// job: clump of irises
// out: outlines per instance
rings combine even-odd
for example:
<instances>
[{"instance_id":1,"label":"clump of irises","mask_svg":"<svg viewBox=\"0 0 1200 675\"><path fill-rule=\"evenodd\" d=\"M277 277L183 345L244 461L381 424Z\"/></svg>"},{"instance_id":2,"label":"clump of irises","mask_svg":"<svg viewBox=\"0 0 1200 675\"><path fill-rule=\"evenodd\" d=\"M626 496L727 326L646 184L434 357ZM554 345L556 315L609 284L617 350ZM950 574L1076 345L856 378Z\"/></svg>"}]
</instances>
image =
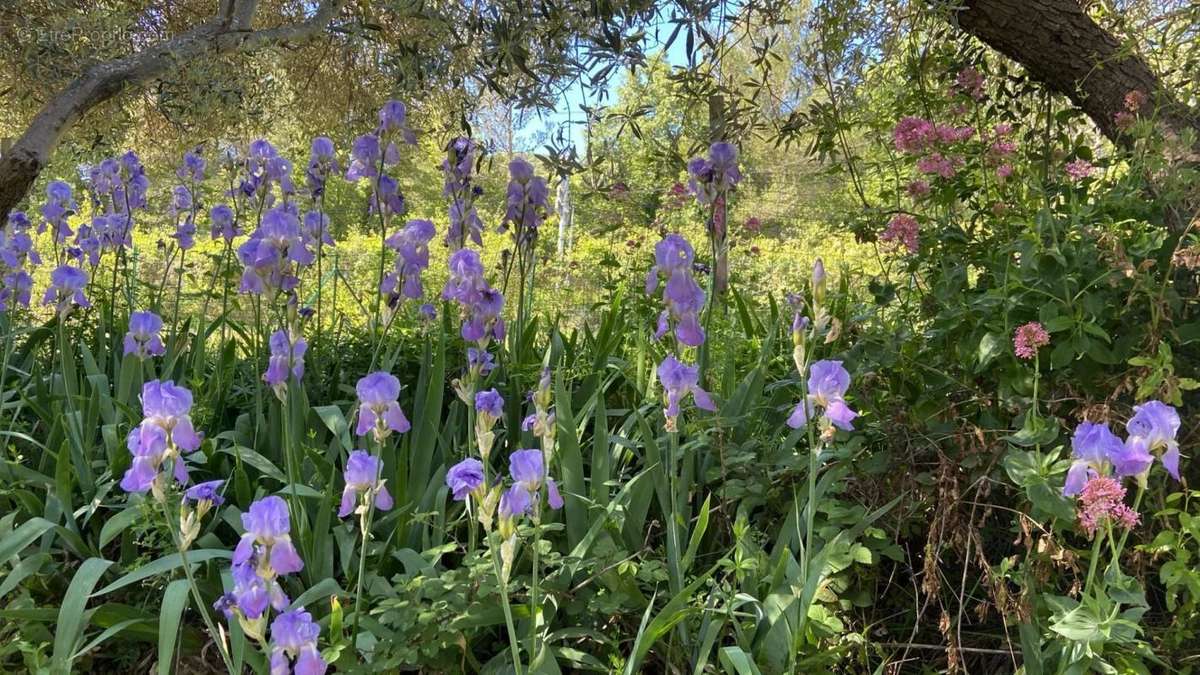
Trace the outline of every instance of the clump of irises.
<instances>
[{"instance_id":1,"label":"clump of irises","mask_svg":"<svg viewBox=\"0 0 1200 675\"><path fill-rule=\"evenodd\" d=\"M1125 489L1120 482L1130 477L1138 487L1138 502L1147 485L1149 473L1157 458L1169 475L1179 480L1180 449L1176 439L1181 421L1175 408L1160 401L1153 400L1134 407L1134 413L1126 424L1127 438L1123 441L1112 432L1106 423L1083 422L1076 428L1071 443L1073 460L1064 483L1063 494L1070 497L1079 496L1081 507L1079 513L1080 524L1090 536L1105 522L1128 529L1137 523L1137 504L1130 510L1124 504Z\"/></svg>"},{"instance_id":2,"label":"clump of irises","mask_svg":"<svg viewBox=\"0 0 1200 675\"><path fill-rule=\"evenodd\" d=\"M435 236L435 228L432 221L424 219L413 219L386 240L387 247L394 251L396 255L392 269L384 277L380 290L385 297L385 303L389 311L395 311L401 299L420 300L424 294L422 275L429 265L429 244Z\"/></svg>"},{"instance_id":3,"label":"clump of irises","mask_svg":"<svg viewBox=\"0 0 1200 675\"><path fill-rule=\"evenodd\" d=\"M20 211L14 211L9 214L7 222L0 230L0 313L7 312L18 306L27 308L30 304L33 282L29 269L41 264L41 259L33 244L29 231L31 224L25 213Z\"/></svg>"},{"instance_id":4,"label":"clump of irises","mask_svg":"<svg viewBox=\"0 0 1200 675\"><path fill-rule=\"evenodd\" d=\"M728 286L729 273L728 260L728 200L742 178L737 161L737 147L727 142L721 141L711 144L708 157L695 157L688 162L688 189L694 196L699 206L706 211L706 223L713 255L714 267L713 273L714 289L722 294Z\"/></svg>"},{"instance_id":5,"label":"clump of irises","mask_svg":"<svg viewBox=\"0 0 1200 675\"><path fill-rule=\"evenodd\" d=\"M445 244L453 251L463 248L469 238L477 245L482 246L483 224L474 203L476 198L482 194L482 188L473 183L474 172L478 158L478 149L474 141L467 137L458 137L451 140L446 147L446 156L442 163L442 169L444 177L443 196L450 198L449 211L449 225L445 238Z\"/></svg>"}]
</instances>

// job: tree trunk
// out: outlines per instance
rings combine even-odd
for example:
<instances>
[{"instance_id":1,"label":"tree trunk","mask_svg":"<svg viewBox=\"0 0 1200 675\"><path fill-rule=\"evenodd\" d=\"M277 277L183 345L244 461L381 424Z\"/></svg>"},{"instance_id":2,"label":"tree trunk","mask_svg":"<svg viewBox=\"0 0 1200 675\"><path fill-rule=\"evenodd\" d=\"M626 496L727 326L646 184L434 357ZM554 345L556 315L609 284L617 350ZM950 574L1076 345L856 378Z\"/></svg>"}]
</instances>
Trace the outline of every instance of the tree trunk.
<instances>
[{"instance_id":1,"label":"tree trunk","mask_svg":"<svg viewBox=\"0 0 1200 675\"><path fill-rule=\"evenodd\" d=\"M1137 53L1126 48L1113 36L1092 20L1075 0L965 0L963 8L951 14L951 21L993 48L1024 66L1032 76L1056 92L1066 96L1090 117L1105 136L1117 144L1128 141L1116 123L1116 114L1125 110L1125 94L1137 90L1145 94L1164 133L1177 136L1186 129L1197 131L1190 160L1195 162L1200 153L1200 117L1163 88L1158 77Z\"/></svg>"},{"instance_id":2,"label":"tree trunk","mask_svg":"<svg viewBox=\"0 0 1200 675\"><path fill-rule=\"evenodd\" d=\"M257 0L222 0L217 15L210 21L167 41L126 57L92 67L50 99L37 114L21 137L0 158L0 224L6 220L8 214L25 196L51 157L53 151L65 133L92 108L114 97L127 87L141 86L159 76L175 64L206 56L253 50L266 45L300 41L320 33L339 11L344 0L323 0L312 16L304 21L256 31L250 29L257 4Z\"/></svg>"}]
</instances>

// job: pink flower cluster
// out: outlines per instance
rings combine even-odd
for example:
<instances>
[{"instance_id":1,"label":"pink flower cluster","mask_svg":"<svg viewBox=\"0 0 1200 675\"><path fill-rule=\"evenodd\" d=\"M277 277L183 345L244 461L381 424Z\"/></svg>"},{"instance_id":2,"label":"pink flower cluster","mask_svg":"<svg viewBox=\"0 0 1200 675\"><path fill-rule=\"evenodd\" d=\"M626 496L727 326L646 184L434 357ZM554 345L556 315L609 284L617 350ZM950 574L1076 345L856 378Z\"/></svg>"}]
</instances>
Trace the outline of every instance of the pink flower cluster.
<instances>
[{"instance_id":1,"label":"pink flower cluster","mask_svg":"<svg viewBox=\"0 0 1200 675\"><path fill-rule=\"evenodd\" d=\"M928 196L931 190L928 181L919 179L910 182L906 187L906 190L910 197L916 199Z\"/></svg>"},{"instance_id":2,"label":"pink flower cluster","mask_svg":"<svg viewBox=\"0 0 1200 675\"><path fill-rule=\"evenodd\" d=\"M1049 335L1042 325L1037 322L1031 322L1018 327L1015 331L1013 340L1015 352L1018 357L1027 360L1034 358L1039 347L1048 345L1050 340Z\"/></svg>"},{"instance_id":3,"label":"pink flower cluster","mask_svg":"<svg viewBox=\"0 0 1200 675\"><path fill-rule=\"evenodd\" d=\"M1106 522L1130 530L1140 522L1140 516L1123 502L1127 492L1117 479L1107 476L1096 476L1087 481L1080 494L1080 507L1078 517L1081 526L1090 537Z\"/></svg>"},{"instance_id":4,"label":"pink flower cluster","mask_svg":"<svg viewBox=\"0 0 1200 675\"><path fill-rule=\"evenodd\" d=\"M917 168L921 173L930 174L935 174L943 178L953 178L959 168L964 163L961 158L953 156L945 156L938 152L935 152L919 159L917 163Z\"/></svg>"},{"instance_id":5,"label":"pink flower cluster","mask_svg":"<svg viewBox=\"0 0 1200 675\"><path fill-rule=\"evenodd\" d=\"M886 229L880 236L880 241L904 246L910 253L917 253L919 249L919 226L917 220L910 214L897 214L890 220Z\"/></svg>"},{"instance_id":6,"label":"pink flower cluster","mask_svg":"<svg viewBox=\"0 0 1200 675\"><path fill-rule=\"evenodd\" d=\"M1124 100L1125 110L1116 112L1114 116L1114 121L1117 127L1123 130L1129 130L1134 124L1136 120L1136 113L1147 101L1146 95L1141 90L1131 90L1125 95Z\"/></svg>"},{"instance_id":7,"label":"pink flower cluster","mask_svg":"<svg viewBox=\"0 0 1200 675\"><path fill-rule=\"evenodd\" d=\"M953 89L958 92L965 94L978 101L983 99L985 95L984 90L984 77L979 71L972 67L966 67L959 71L955 79Z\"/></svg>"},{"instance_id":8,"label":"pink flower cluster","mask_svg":"<svg viewBox=\"0 0 1200 675\"><path fill-rule=\"evenodd\" d=\"M933 123L919 117L907 116L898 121L893 131L893 141L897 150L908 153L918 153L922 152L935 142L937 136Z\"/></svg>"},{"instance_id":9,"label":"pink flower cluster","mask_svg":"<svg viewBox=\"0 0 1200 675\"><path fill-rule=\"evenodd\" d=\"M1078 182L1092 175L1094 168L1092 164L1086 160L1082 159L1078 159L1065 165L1065 171L1072 181Z\"/></svg>"}]
</instances>

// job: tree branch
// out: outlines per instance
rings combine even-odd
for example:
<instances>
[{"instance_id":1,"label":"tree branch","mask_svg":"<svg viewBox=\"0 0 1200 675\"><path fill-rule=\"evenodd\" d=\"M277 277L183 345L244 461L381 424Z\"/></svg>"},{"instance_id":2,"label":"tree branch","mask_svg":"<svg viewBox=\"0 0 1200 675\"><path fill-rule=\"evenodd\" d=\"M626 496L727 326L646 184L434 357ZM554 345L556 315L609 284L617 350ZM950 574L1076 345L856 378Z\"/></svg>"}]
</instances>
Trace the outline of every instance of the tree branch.
<instances>
[{"instance_id":1,"label":"tree branch","mask_svg":"<svg viewBox=\"0 0 1200 675\"><path fill-rule=\"evenodd\" d=\"M1200 118L1163 87L1159 78L1139 55L1092 20L1076 0L967 0L950 17L951 22L1026 68L1033 77L1054 91L1067 97L1090 117L1103 134L1115 143L1125 144L1128 140L1116 123L1116 114L1124 110L1124 98L1129 91L1140 90L1156 107L1156 119L1165 133L1177 135L1188 129L1197 131L1197 141L1191 150L1200 154Z\"/></svg>"},{"instance_id":2,"label":"tree branch","mask_svg":"<svg viewBox=\"0 0 1200 675\"><path fill-rule=\"evenodd\" d=\"M269 45L306 40L323 31L339 12L345 0L323 0L311 17L303 21L255 31L250 29L257 6L257 0L222 0L217 14L213 19L171 39L140 52L90 68L47 102L37 114L23 134L0 160L0 222L7 218L7 214L27 193L63 136L89 110L119 94L126 87L141 86L165 72L174 64L208 56L250 51Z\"/></svg>"}]
</instances>

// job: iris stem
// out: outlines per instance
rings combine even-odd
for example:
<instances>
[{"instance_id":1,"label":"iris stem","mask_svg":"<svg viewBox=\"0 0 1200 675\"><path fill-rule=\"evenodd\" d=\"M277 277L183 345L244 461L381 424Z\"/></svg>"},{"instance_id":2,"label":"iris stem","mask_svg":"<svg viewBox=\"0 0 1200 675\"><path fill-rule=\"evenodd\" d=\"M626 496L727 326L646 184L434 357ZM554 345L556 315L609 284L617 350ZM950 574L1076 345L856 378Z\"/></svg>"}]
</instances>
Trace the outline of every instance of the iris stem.
<instances>
[{"instance_id":1,"label":"iris stem","mask_svg":"<svg viewBox=\"0 0 1200 675\"><path fill-rule=\"evenodd\" d=\"M532 564L529 609L530 608L530 661L531 667L539 655L538 647L540 608L538 604L539 580L540 568L539 561L541 496L540 491L536 496L536 502L534 506L532 553Z\"/></svg>"},{"instance_id":2,"label":"iris stem","mask_svg":"<svg viewBox=\"0 0 1200 675\"><path fill-rule=\"evenodd\" d=\"M354 606L355 610L352 634L353 646L357 651L357 640L360 618L364 612L362 603L363 585L365 576L367 555L374 510L375 495L371 494L367 501L367 508L360 523L362 532L360 555L356 585L355 602ZM377 462L376 486L378 485L379 473L382 467L382 462ZM382 453L382 442L376 442L376 447L379 452L375 454L378 458Z\"/></svg>"},{"instance_id":3,"label":"iris stem","mask_svg":"<svg viewBox=\"0 0 1200 675\"><path fill-rule=\"evenodd\" d=\"M165 498L159 502L174 543L180 555L180 559L193 596L206 627L212 636L228 673L233 674L240 672L235 668L217 629L208 611L208 607L201 594L188 560L185 548L181 544L181 536L176 532ZM183 461L181 455L173 461Z\"/></svg>"},{"instance_id":4,"label":"iris stem","mask_svg":"<svg viewBox=\"0 0 1200 675\"><path fill-rule=\"evenodd\" d=\"M513 666L515 675L522 675L523 671L521 666L520 649L508 595L508 586L506 578L503 576L499 559L499 554L495 545L495 538L494 533L488 532L489 549L492 560L494 572L500 585L502 608L505 618L513 662Z\"/></svg>"}]
</instances>

